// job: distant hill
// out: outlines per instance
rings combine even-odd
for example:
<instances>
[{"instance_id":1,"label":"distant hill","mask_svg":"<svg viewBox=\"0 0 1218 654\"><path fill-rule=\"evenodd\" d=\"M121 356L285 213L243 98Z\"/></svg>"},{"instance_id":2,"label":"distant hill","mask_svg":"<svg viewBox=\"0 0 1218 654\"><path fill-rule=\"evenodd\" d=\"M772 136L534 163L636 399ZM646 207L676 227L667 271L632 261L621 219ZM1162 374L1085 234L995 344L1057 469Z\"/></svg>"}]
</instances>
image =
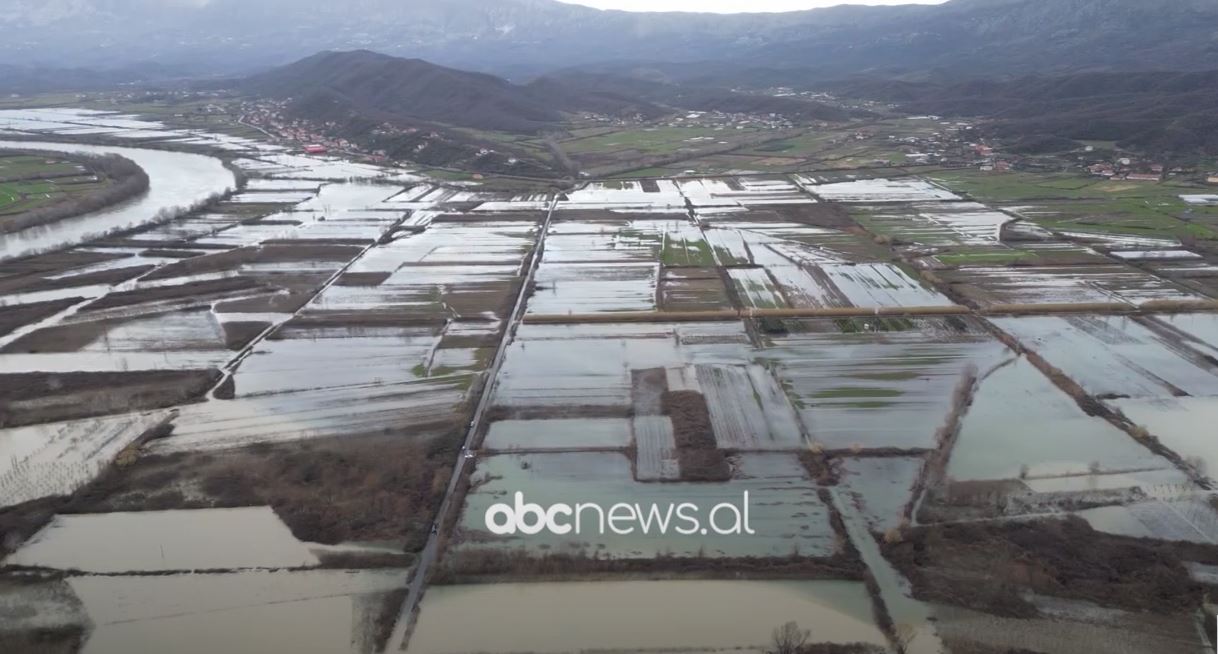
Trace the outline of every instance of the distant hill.
<instances>
[{"instance_id":1,"label":"distant hill","mask_svg":"<svg viewBox=\"0 0 1218 654\"><path fill-rule=\"evenodd\" d=\"M494 76L451 69L415 59L402 59L365 51L324 52L246 80L239 86L245 91L271 97L293 98L295 112L315 118L325 118L337 111L350 111L369 116L407 116L426 121L485 129L518 132L535 131L562 121L562 112L543 103L527 90Z\"/></svg>"},{"instance_id":2,"label":"distant hill","mask_svg":"<svg viewBox=\"0 0 1218 654\"><path fill-rule=\"evenodd\" d=\"M994 135L1036 140L1046 136L1079 140L1116 141L1125 147L1153 153L1188 155L1218 155L1218 71L1187 73L1084 73L1060 76L1032 76L1009 80L974 81L952 84L920 83L871 79L856 79L826 84L821 87L843 95L898 103L910 112L958 116L981 116L992 120L987 129Z\"/></svg>"},{"instance_id":3,"label":"distant hill","mask_svg":"<svg viewBox=\"0 0 1218 654\"><path fill-rule=\"evenodd\" d=\"M721 111L735 113L776 113L799 119L837 121L850 119L850 112L814 102L737 93L727 89L674 85L622 77L576 73L547 76L522 86L490 75L463 71L416 60L402 59L367 51L321 53L239 82L238 88L247 93L290 100L293 114L319 121L338 121L354 115L371 120L407 119L441 125L520 133L535 133L560 126L567 115L582 112L625 117L657 118L679 110Z\"/></svg>"},{"instance_id":4,"label":"distant hill","mask_svg":"<svg viewBox=\"0 0 1218 654\"><path fill-rule=\"evenodd\" d=\"M832 79L860 73L990 76L1001 74L1058 74L1081 71L1202 70L1218 68L1218 3L1213 0L952 0L941 5L845 6L782 14L707 14L603 11L551 0L354 0L343 2L305 2L290 0L9 0L0 14L0 61L15 65L116 67L152 59L168 65L188 64L204 73L238 73L284 63L317 51L363 48L521 79L565 67L605 62L683 64L680 74L709 78L726 75L748 83L747 71L769 71L759 79Z\"/></svg>"}]
</instances>

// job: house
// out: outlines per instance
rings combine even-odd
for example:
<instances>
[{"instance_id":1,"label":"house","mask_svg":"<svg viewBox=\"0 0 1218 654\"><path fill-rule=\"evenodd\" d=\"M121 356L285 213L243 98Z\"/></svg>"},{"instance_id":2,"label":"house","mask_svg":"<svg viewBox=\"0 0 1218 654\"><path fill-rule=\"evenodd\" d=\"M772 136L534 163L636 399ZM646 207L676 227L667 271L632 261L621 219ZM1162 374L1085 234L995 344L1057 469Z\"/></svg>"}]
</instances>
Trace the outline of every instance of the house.
<instances>
[{"instance_id":1,"label":"house","mask_svg":"<svg viewBox=\"0 0 1218 654\"><path fill-rule=\"evenodd\" d=\"M327 153L327 149L324 145L316 144L309 144L304 147L305 153L313 155L323 154Z\"/></svg>"},{"instance_id":2,"label":"house","mask_svg":"<svg viewBox=\"0 0 1218 654\"><path fill-rule=\"evenodd\" d=\"M1124 178L1128 181L1140 181L1157 182L1161 181L1161 175L1148 173L1130 173Z\"/></svg>"},{"instance_id":3,"label":"house","mask_svg":"<svg viewBox=\"0 0 1218 654\"><path fill-rule=\"evenodd\" d=\"M1218 184L1218 175L1212 175L1207 178L1207 183L1212 184Z\"/></svg>"}]
</instances>

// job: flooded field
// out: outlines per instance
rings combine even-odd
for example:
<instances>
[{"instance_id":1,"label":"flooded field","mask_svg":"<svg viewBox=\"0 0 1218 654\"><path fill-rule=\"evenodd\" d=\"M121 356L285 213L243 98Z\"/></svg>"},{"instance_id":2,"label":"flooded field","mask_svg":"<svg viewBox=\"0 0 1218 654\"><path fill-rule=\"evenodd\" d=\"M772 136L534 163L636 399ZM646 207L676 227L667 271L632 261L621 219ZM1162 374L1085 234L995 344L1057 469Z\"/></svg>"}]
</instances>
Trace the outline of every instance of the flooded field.
<instances>
[{"instance_id":1,"label":"flooded field","mask_svg":"<svg viewBox=\"0 0 1218 654\"><path fill-rule=\"evenodd\" d=\"M767 647L772 629L791 620L812 631L814 643L863 643L885 650L886 641L874 622L868 597L861 583L844 582L654 581L613 582L436 587L429 592L420 613L420 622L409 649L412 654L438 654L446 652L563 652L590 648L600 650L719 652L726 651L761 652ZM460 628L474 614L495 622L477 630ZM681 607L672 611L655 611L655 606ZM738 610L744 604L752 608L745 613ZM552 629L553 624L564 624L564 629Z\"/></svg>"},{"instance_id":2,"label":"flooded field","mask_svg":"<svg viewBox=\"0 0 1218 654\"><path fill-rule=\"evenodd\" d=\"M1200 605L1186 579L1217 559L1218 517L1209 491L1218 457L1206 426L1218 419L1218 318L1202 301L1218 297L1217 263L1191 240L1170 233L1146 236L1072 226L959 186L968 171L915 177L905 170L584 181L566 187L431 179L407 169L300 153L290 146L112 112L51 109L0 112L0 132L46 149L120 152L149 170L154 190L133 202L0 239L0 645L40 641L56 652L218 651L371 652L772 652L773 630L789 622L849 654L1054 651L1081 637L1096 651L1169 651ZM742 533L707 530L601 529L595 507L577 532L503 533L486 524L489 509L519 494L525 502L631 508L741 506ZM1156 578L1127 571L1128 561L1152 561ZM1153 595L1165 603L1151 612L1137 603Z\"/></svg>"},{"instance_id":3,"label":"flooded field","mask_svg":"<svg viewBox=\"0 0 1218 654\"><path fill-rule=\"evenodd\" d=\"M948 476L957 481L984 480L1023 480L1050 479L1060 483L1069 478L1077 478L1089 488L1098 489L1145 483L1184 482L1185 478L1167 461L1102 419L1085 414L1070 397L1061 391L1024 359L996 369L981 382L972 405L962 422L960 434L947 469Z\"/></svg>"},{"instance_id":4,"label":"flooded field","mask_svg":"<svg viewBox=\"0 0 1218 654\"><path fill-rule=\"evenodd\" d=\"M473 478L477 489L469 495L457 536L456 558L459 564L463 550L500 549L509 550L525 549L537 555L552 552L584 557L616 558L693 557L777 557L796 554L812 557L830 557L837 552L836 538L829 522L828 510L808 481L806 473L794 455L741 454L732 480L716 485L671 483L655 484L637 483L632 477L630 459L619 453L570 453L499 455L480 460ZM746 520L756 535L689 534L662 533L656 524L648 534L641 529L627 535L603 528L596 510L582 511L577 529L570 535L497 536L487 531L483 519L490 504L513 501L512 493L521 491L527 500L547 506L559 501L574 505L611 499L628 504L642 503L644 513L653 502L665 507L689 501L704 515L721 502L739 504L748 491L752 510ZM718 518L725 529L735 520L724 511Z\"/></svg>"},{"instance_id":5,"label":"flooded field","mask_svg":"<svg viewBox=\"0 0 1218 654\"><path fill-rule=\"evenodd\" d=\"M1036 351L1095 396L1126 397L1206 396L1218 395L1218 364L1213 357L1218 351L1211 346L1195 342L1196 350L1179 337L1179 332L1163 325L1158 318L1136 318L1101 316L1072 316L1068 317L1026 317L993 319L995 324L1018 339L1027 347Z\"/></svg>"},{"instance_id":6,"label":"flooded field","mask_svg":"<svg viewBox=\"0 0 1218 654\"><path fill-rule=\"evenodd\" d=\"M772 338L763 355L774 362L775 374L790 396L808 432L816 442L829 449L871 449L875 448L932 449L936 443L936 430L946 422L953 391L970 371L987 370L1008 356L1006 348L976 326L942 319L920 319L888 321L808 321L804 330Z\"/></svg>"}]
</instances>

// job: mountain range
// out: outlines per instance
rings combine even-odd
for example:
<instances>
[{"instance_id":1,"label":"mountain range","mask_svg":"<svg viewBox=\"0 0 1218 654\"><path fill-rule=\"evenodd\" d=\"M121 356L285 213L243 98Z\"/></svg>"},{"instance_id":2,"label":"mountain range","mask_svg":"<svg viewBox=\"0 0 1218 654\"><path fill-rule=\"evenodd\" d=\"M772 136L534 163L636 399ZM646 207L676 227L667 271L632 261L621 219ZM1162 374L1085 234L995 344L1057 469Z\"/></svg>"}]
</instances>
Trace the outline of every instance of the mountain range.
<instances>
[{"instance_id":1,"label":"mountain range","mask_svg":"<svg viewBox=\"0 0 1218 654\"><path fill-rule=\"evenodd\" d=\"M12 65L122 67L151 61L186 75L230 74L281 65L320 50L368 49L521 79L559 68L612 62L619 67L680 64L684 75L756 79L746 71L769 70L767 80L825 80L863 72L890 75L980 75L1133 70L1198 70L1218 67L1218 1L1195 0L952 0L942 5L848 6L778 14L633 13L601 10L549 0L352 0L337 2L288 0L9 0L0 16L0 60Z\"/></svg>"}]
</instances>

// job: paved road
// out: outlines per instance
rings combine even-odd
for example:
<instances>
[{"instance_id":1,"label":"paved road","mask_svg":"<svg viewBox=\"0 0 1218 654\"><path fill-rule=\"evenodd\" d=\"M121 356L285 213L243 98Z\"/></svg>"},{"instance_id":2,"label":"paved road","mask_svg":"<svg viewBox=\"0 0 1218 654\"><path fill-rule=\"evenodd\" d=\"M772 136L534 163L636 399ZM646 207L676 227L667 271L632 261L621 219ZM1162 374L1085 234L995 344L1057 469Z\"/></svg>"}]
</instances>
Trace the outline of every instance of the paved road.
<instances>
[{"instance_id":1,"label":"paved road","mask_svg":"<svg viewBox=\"0 0 1218 654\"><path fill-rule=\"evenodd\" d=\"M521 321L527 302L527 293L543 254L545 237L549 229L557 198L551 201L550 208L542 225L529 264L528 269L491 367L487 371L486 382L468 428L464 444L465 449L472 451L486 411L489 407L498 375L510 344ZM441 534L433 533L429 537L426 545L419 555L414 573L409 583L407 597L401 609L395 628L386 643L386 652L397 652L405 649L414 625L416 609L425 589L430 567L436 562ZM453 504L457 487L473 462L461 455L457 461L436 519L436 524L443 526L449 523L450 513L461 508Z\"/></svg>"}]
</instances>

